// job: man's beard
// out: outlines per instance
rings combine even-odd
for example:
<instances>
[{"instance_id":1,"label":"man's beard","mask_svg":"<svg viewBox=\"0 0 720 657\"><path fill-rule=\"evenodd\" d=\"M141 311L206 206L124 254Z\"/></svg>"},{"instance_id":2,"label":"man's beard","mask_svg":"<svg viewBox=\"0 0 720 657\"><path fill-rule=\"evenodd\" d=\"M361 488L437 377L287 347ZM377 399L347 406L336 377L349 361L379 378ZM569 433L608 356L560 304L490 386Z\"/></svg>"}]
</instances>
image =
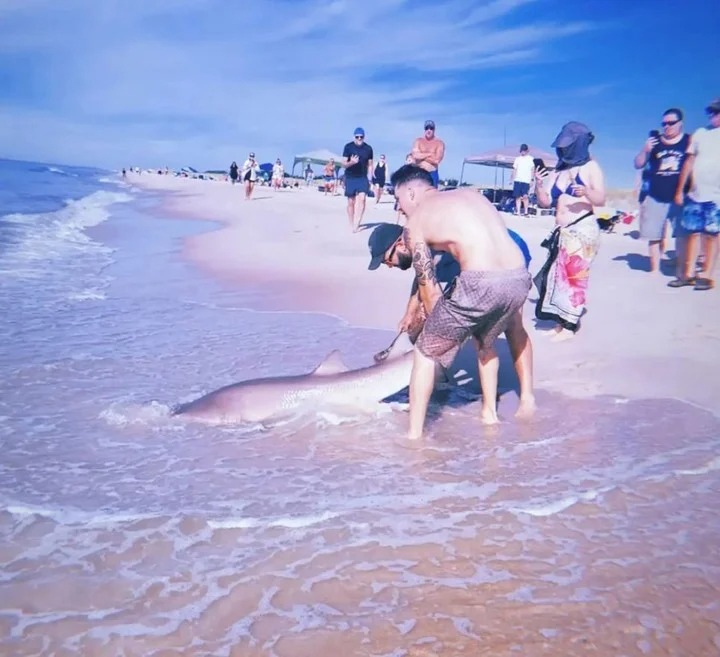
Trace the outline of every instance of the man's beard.
<instances>
[{"instance_id":1,"label":"man's beard","mask_svg":"<svg viewBox=\"0 0 720 657\"><path fill-rule=\"evenodd\" d=\"M398 264L397 265L401 270L405 270L409 269L412 265L412 256L408 254L401 253L397 253L397 260Z\"/></svg>"}]
</instances>

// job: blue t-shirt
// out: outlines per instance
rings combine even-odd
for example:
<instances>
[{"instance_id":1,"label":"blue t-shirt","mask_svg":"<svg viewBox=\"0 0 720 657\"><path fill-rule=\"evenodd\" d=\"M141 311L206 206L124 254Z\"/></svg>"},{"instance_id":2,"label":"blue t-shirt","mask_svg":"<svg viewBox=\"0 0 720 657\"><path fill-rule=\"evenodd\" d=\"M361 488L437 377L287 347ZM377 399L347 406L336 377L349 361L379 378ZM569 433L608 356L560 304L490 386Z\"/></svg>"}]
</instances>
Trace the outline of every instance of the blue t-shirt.
<instances>
[{"instance_id":1,"label":"blue t-shirt","mask_svg":"<svg viewBox=\"0 0 720 657\"><path fill-rule=\"evenodd\" d=\"M346 144L342 154L344 158L349 158L353 155L358 155L359 161L355 164L345 168L345 172L346 178L360 178L367 177L368 173L368 163L374 156L372 147L368 143L357 144L353 141Z\"/></svg>"}]
</instances>

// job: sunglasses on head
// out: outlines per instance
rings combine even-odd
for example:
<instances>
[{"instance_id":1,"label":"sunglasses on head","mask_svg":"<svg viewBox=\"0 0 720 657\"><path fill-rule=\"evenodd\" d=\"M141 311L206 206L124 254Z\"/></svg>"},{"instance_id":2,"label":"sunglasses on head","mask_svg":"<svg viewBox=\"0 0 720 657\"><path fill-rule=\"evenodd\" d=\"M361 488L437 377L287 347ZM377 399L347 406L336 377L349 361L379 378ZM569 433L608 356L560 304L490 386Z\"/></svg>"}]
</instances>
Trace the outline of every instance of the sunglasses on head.
<instances>
[{"instance_id":1,"label":"sunglasses on head","mask_svg":"<svg viewBox=\"0 0 720 657\"><path fill-rule=\"evenodd\" d=\"M664 127L673 126L681 122L678 118L678 120L664 121L661 122L661 126Z\"/></svg>"}]
</instances>

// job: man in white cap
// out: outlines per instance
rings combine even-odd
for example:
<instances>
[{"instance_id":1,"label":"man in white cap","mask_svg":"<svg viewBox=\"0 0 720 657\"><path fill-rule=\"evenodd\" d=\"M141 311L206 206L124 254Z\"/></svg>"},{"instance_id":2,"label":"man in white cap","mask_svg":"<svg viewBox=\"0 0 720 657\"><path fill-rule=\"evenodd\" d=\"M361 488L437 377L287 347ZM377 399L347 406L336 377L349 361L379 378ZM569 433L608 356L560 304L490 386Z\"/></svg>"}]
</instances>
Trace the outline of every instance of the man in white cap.
<instances>
[{"instance_id":1,"label":"man in white cap","mask_svg":"<svg viewBox=\"0 0 720 657\"><path fill-rule=\"evenodd\" d=\"M709 120L707 126L699 128L693 135L679 179L675 200L676 204L683 205L682 215L676 226L677 236L685 239L685 248L682 254L684 269L683 276L669 283L669 287L683 287L691 284L696 291L705 291L714 288L714 271L718 256L718 244L720 232L720 98L716 98L705 108ZM700 236L704 252L703 270L694 278L690 269L695 261ZM683 198L684 190L689 179L693 182L687 197Z\"/></svg>"}]
</instances>

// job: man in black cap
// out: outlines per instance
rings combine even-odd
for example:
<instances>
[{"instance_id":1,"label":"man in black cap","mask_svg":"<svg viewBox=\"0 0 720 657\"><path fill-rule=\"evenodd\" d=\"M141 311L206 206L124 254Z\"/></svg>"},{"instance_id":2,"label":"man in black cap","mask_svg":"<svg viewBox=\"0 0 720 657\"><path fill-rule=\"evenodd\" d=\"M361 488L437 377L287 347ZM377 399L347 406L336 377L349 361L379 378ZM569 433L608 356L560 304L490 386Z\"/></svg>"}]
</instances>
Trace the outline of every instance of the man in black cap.
<instances>
[{"instance_id":1,"label":"man in black cap","mask_svg":"<svg viewBox=\"0 0 720 657\"><path fill-rule=\"evenodd\" d=\"M435 123L431 120L426 120L424 124L424 135L416 139L413 144L411 154L415 164L429 173L433 181L433 185L437 188L439 184L439 175L438 171L439 165L444 157L445 150L445 146L444 142L435 136Z\"/></svg>"}]
</instances>

